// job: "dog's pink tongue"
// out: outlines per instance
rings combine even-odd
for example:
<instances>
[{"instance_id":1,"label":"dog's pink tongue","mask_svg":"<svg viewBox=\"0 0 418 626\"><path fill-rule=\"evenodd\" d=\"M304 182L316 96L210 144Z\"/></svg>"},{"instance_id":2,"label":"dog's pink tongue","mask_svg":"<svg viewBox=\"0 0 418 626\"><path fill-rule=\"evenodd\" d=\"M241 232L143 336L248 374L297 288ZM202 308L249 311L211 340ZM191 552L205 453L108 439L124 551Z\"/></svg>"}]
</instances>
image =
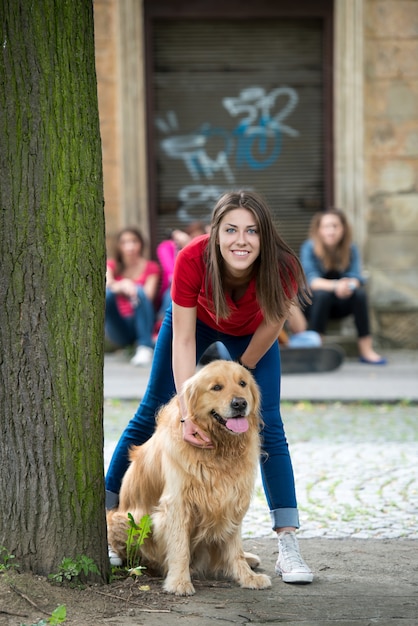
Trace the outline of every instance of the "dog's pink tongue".
<instances>
[{"instance_id":1,"label":"dog's pink tongue","mask_svg":"<svg viewBox=\"0 0 418 626\"><path fill-rule=\"evenodd\" d=\"M237 418L232 418L228 419L226 423L226 427L230 430L236 433L242 433L247 431L249 427L249 424L247 418L243 417L239 417Z\"/></svg>"}]
</instances>

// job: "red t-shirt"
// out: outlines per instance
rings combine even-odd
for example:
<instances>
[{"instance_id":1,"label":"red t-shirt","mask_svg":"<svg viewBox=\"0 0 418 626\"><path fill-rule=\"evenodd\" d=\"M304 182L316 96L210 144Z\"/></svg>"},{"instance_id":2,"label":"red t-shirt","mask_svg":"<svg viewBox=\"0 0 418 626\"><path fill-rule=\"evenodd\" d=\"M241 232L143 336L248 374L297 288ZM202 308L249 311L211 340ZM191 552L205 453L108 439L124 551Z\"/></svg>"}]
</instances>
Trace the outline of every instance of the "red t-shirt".
<instances>
[{"instance_id":1,"label":"red t-shirt","mask_svg":"<svg viewBox=\"0 0 418 626\"><path fill-rule=\"evenodd\" d=\"M143 273L136 279L133 281L138 285L144 285L147 279L151 275L156 274L159 276L161 272L159 264L157 262L148 260ZM134 314L134 310L129 299L120 294L116 294L116 301L117 307L122 317L130 317ZM116 266L116 262L112 259L107 260L107 265L114 273ZM123 280L124 277L120 275L114 275L114 279L117 281Z\"/></svg>"},{"instance_id":2,"label":"red t-shirt","mask_svg":"<svg viewBox=\"0 0 418 626\"><path fill-rule=\"evenodd\" d=\"M172 300L180 306L188 308L197 307L197 318L212 328L224 333L236 336L241 336L254 333L263 320L264 317L256 298L256 283L255 278L251 280L245 293L236 303L227 295L226 300L231 313L227 319L220 319L217 323L215 314L212 309L212 301L207 299L205 285L207 269L205 262L205 250L208 244L209 235L203 235L193 239L189 244L178 253L176 260L171 291ZM210 299L211 287L208 294Z\"/></svg>"}]
</instances>

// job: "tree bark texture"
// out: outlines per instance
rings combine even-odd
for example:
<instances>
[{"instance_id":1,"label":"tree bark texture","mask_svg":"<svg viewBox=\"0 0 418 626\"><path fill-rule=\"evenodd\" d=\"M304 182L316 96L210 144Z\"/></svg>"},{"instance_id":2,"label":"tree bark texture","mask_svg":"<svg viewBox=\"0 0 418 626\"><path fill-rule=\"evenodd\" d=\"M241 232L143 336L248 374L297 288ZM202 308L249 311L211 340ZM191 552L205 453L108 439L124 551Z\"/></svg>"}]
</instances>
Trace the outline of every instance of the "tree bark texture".
<instances>
[{"instance_id":1,"label":"tree bark texture","mask_svg":"<svg viewBox=\"0 0 418 626\"><path fill-rule=\"evenodd\" d=\"M0 7L1 47L0 76L0 503L0 545L5 546L23 568L42 574L56 571L63 557L88 556L95 561L104 580L108 575L104 505L103 452L103 346L105 247L101 153L94 55L93 0L3 0Z\"/></svg>"}]
</instances>

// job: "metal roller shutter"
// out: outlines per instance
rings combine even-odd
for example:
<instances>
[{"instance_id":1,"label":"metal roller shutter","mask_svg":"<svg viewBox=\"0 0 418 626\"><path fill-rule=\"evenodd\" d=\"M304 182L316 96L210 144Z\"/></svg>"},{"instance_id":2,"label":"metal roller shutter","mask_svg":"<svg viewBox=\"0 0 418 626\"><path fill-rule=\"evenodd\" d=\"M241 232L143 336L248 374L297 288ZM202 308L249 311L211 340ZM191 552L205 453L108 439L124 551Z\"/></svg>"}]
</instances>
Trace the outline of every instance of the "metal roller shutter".
<instances>
[{"instance_id":1,"label":"metal roller shutter","mask_svg":"<svg viewBox=\"0 0 418 626\"><path fill-rule=\"evenodd\" d=\"M253 188L264 195L272 209L275 222L288 243L297 251L306 236L312 213L324 207L323 71L323 37L321 20L314 18L295 19L273 18L248 20L156 19L153 28L154 153L156 158L157 240L163 239L172 227L184 227L189 221L200 220L208 222L215 200L226 189Z\"/></svg>"}]
</instances>

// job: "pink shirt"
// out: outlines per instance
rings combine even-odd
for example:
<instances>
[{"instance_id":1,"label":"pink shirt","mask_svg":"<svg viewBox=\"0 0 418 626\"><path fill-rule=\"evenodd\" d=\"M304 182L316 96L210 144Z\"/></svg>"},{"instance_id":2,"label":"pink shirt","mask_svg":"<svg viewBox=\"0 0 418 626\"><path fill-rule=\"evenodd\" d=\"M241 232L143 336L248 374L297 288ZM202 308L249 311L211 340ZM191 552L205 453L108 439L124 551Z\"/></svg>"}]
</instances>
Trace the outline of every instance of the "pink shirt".
<instances>
[{"instance_id":1,"label":"pink shirt","mask_svg":"<svg viewBox=\"0 0 418 626\"><path fill-rule=\"evenodd\" d=\"M171 284L176 257L178 250L174 240L163 240L157 247L156 253L162 269L161 286L160 290L162 295Z\"/></svg>"}]
</instances>

